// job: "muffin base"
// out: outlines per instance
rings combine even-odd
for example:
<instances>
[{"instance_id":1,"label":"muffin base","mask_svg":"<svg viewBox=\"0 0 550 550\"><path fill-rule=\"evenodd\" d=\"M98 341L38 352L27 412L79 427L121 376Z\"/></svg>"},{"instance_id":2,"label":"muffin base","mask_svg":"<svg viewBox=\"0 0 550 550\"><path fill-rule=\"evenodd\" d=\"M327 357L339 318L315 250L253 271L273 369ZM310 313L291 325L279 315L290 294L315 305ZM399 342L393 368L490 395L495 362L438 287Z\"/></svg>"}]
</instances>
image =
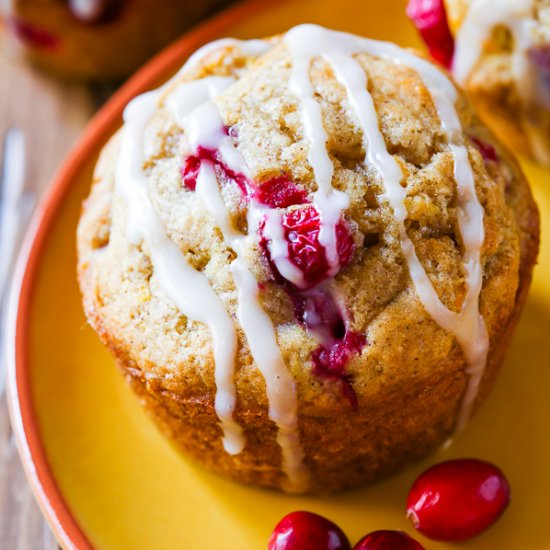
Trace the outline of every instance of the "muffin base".
<instances>
[{"instance_id":1,"label":"muffin base","mask_svg":"<svg viewBox=\"0 0 550 550\"><path fill-rule=\"evenodd\" d=\"M339 416L340 432L328 428L336 421L332 415L312 417L298 414L302 443L312 478L309 493L332 493L378 481L402 469L440 447L452 435L455 420L466 385L466 378L460 367L449 371L448 375L399 393L399 399L388 399L383 407L362 403L357 411ZM93 309L88 308L89 321L116 358L117 364L143 405L165 435L179 448L210 470L245 484L285 490L285 477L281 469L281 453L276 441L277 430L263 408L237 409L235 417L244 428L247 442L243 452L232 457L223 450L221 439L222 435L211 395L199 395L187 400L150 382L106 330L100 318L93 315ZM509 345L527 297L538 248L537 222L535 218L529 218L532 232L523 250L520 278L513 314L492 341L488 361L476 402L476 408L482 403L490 391ZM87 296L85 272L81 272L81 287Z\"/></svg>"}]
</instances>

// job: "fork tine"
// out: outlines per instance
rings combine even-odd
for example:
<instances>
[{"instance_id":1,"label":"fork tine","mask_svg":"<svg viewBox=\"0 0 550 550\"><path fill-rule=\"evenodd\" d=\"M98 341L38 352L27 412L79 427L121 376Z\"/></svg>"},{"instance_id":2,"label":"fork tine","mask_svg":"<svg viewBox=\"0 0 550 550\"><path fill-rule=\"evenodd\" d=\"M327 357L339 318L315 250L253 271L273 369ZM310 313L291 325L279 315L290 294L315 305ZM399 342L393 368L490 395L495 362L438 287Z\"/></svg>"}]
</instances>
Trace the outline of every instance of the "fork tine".
<instances>
[{"instance_id":1,"label":"fork tine","mask_svg":"<svg viewBox=\"0 0 550 550\"><path fill-rule=\"evenodd\" d=\"M23 133L17 128L10 128L6 133L3 140L2 155L2 169L0 173L0 299L3 297L11 265L13 261L19 224L18 215L18 206L19 200L24 190L25 176L25 141Z\"/></svg>"},{"instance_id":2,"label":"fork tine","mask_svg":"<svg viewBox=\"0 0 550 550\"><path fill-rule=\"evenodd\" d=\"M4 136L1 153L0 190L0 397L4 390L4 350L3 341L6 325L6 316L5 305L8 285L15 261L16 253L23 229L26 225L30 214L29 204L34 201L33 194L25 192L25 139L23 133L17 128L10 128Z\"/></svg>"}]
</instances>

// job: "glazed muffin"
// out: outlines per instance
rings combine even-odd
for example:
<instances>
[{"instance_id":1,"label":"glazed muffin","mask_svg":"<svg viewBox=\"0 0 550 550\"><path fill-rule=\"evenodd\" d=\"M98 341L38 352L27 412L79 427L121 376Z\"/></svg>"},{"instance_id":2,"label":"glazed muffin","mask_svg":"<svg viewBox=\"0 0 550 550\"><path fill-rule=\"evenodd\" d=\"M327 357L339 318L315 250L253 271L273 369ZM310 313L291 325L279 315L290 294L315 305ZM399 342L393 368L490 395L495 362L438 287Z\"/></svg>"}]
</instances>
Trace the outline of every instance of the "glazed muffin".
<instances>
[{"instance_id":1,"label":"glazed muffin","mask_svg":"<svg viewBox=\"0 0 550 550\"><path fill-rule=\"evenodd\" d=\"M178 0L164 0L161 7L153 0L7 0L3 4L7 12L8 28L12 30L30 60L41 67L63 76L83 79L104 80L122 79L130 74L157 51L199 20L221 6L228 4L230 0L202 0L198 2L182 2Z\"/></svg>"},{"instance_id":2,"label":"glazed muffin","mask_svg":"<svg viewBox=\"0 0 550 550\"><path fill-rule=\"evenodd\" d=\"M304 24L268 41L219 41L201 49L163 88L136 98L126 109L124 126L106 146L97 165L91 194L84 204L78 231L78 273L87 317L154 418L173 441L208 468L242 482L298 492L335 491L378 480L432 451L461 429L491 387L524 302L538 248L538 214L525 179L515 161L476 117L463 96L439 68L410 50Z\"/></svg>"},{"instance_id":3,"label":"glazed muffin","mask_svg":"<svg viewBox=\"0 0 550 550\"><path fill-rule=\"evenodd\" d=\"M481 117L512 151L525 154L546 165L550 165L550 0L434 0L428 1L410 0L407 12L419 29L433 56L452 70L454 77L465 89Z\"/></svg>"}]
</instances>

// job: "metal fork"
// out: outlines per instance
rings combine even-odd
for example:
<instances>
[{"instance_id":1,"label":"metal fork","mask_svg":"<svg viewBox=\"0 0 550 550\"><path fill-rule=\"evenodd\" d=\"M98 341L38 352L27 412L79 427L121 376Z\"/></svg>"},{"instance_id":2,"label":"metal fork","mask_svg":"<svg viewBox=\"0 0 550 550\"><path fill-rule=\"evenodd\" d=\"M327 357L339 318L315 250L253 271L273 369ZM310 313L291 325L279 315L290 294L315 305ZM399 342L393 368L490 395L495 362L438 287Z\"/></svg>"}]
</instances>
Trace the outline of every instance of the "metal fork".
<instances>
[{"instance_id":1,"label":"metal fork","mask_svg":"<svg viewBox=\"0 0 550 550\"><path fill-rule=\"evenodd\" d=\"M20 243L36 201L36 194L32 191L25 189L25 137L19 128L11 128L4 135L1 154L0 189L0 398L5 388L5 370L6 354L5 337L7 320L6 309L7 296Z\"/></svg>"}]
</instances>

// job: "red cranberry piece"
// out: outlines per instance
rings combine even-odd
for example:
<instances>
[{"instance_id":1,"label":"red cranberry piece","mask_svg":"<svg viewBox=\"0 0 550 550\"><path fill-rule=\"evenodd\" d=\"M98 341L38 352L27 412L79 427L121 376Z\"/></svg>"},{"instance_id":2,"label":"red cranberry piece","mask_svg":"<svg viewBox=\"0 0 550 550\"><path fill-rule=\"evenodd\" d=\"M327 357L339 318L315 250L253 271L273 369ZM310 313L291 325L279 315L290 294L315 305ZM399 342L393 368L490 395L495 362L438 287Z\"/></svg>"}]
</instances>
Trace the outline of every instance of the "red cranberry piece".
<instances>
[{"instance_id":1,"label":"red cranberry piece","mask_svg":"<svg viewBox=\"0 0 550 550\"><path fill-rule=\"evenodd\" d=\"M286 208L290 206L308 203L307 192L299 187L285 175L282 175L268 180L257 186L254 192L254 198L259 202L272 208Z\"/></svg>"},{"instance_id":2,"label":"red cranberry piece","mask_svg":"<svg viewBox=\"0 0 550 550\"><path fill-rule=\"evenodd\" d=\"M487 142L485 142L474 136L470 136L470 138L473 143L479 151L484 161L494 162L498 162L498 155L493 145Z\"/></svg>"},{"instance_id":3,"label":"red cranberry piece","mask_svg":"<svg viewBox=\"0 0 550 550\"><path fill-rule=\"evenodd\" d=\"M260 184L250 180L242 173L236 172L225 163L218 150L203 147L199 146L195 152L184 159L180 171L183 185L191 191L195 190L201 163L207 161L213 165L219 178L224 181L238 186L244 198L252 197L257 201L271 208L286 208L293 205L299 205L308 203L307 192L296 184L285 174L267 180ZM236 129L224 127L225 134L236 138Z\"/></svg>"},{"instance_id":4,"label":"red cranberry piece","mask_svg":"<svg viewBox=\"0 0 550 550\"><path fill-rule=\"evenodd\" d=\"M497 520L507 507L510 499L510 491L508 482L502 471L491 463L475 459L460 459L441 463L429 468L416 480L411 489L407 501L407 515L417 529L426 536L432 539L442 541L457 541L471 538L484 531Z\"/></svg>"},{"instance_id":5,"label":"red cranberry piece","mask_svg":"<svg viewBox=\"0 0 550 550\"><path fill-rule=\"evenodd\" d=\"M352 550L348 539L344 533L336 524L317 514L303 511L297 511L287 515L277 524L270 537L268 544L268 550Z\"/></svg>"},{"instance_id":6,"label":"red cranberry piece","mask_svg":"<svg viewBox=\"0 0 550 550\"><path fill-rule=\"evenodd\" d=\"M323 286L301 292L293 289L288 289L288 293L293 303L297 320L309 331L317 335L318 339L327 343L344 338L346 333L346 324L342 313L332 294Z\"/></svg>"},{"instance_id":7,"label":"red cranberry piece","mask_svg":"<svg viewBox=\"0 0 550 550\"><path fill-rule=\"evenodd\" d=\"M528 57L530 61L540 69L550 71L550 44L545 44L541 45L533 46L528 49Z\"/></svg>"},{"instance_id":8,"label":"red cranberry piece","mask_svg":"<svg viewBox=\"0 0 550 550\"><path fill-rule=\"evenodd\" d=\"M367 343L366 337L362 334L349 331L342 312L331 293L325 288L321 286L305 291L298 291L287 284L286 290L293 303L297 320L322 343L312 352L311 357L314 366L313 373L320 378L335 380L341 384L342 393L349 401L353 408L357 409L357 399L352 384L352 378L346 371L347 364L352 355L360 352Z\"/></svg>"},{"instance_id":9,"label":"red cranberry piece","mask_svg":"<svg viewBox=\"0 0 550 550\"><path fill-rule=\"evenodd\" d=\"M313 205L286 212L282 217L282 224L285 238L288 243L288 255L290 261L302 272L304 279L302 290L311 288L327 277L330 269L326 257L325 248L319 243L320 221L320 214ZM347 265L351 259L354 247L353 237L344 222L340 221L336 227L337 250L341 267ZM268 257L271 266L275 273L276 278L280 279L281 277L271 260L265 238L262 238L264 250ZM262 231L262 224L259 231Z\"/></svg>"},{"instance_id":10,"label":"red cranberry piece","mask_svg":"<svg viewBox=\"0 0 550 550\"><path fill-rule=\"evenodd\" d=\"M183 185L190 191L195 191L196 185L201 163L201 161L198 156L192 155L184 159L183 165L180 170Z\"/></svg>"},{"instance_id":11,"label":"red cranberry piece","mask_svg":"<svg viewBox=\"0 0 550 550\"><path fill-rule=\"evenodd\" d=\"M351 376L346 371L346 366L352 355L360 353L362 349L367 343L366 337L362 334L350 331L345 334L343 339L321 345L312 352L312 359L314 366L314 374L322 378L332 379L340 381L343 394L349 401L353 409L357 409L358 405L355 390L353 389Z\"/></svg>"},{"instance_id":12,"label":"red cranberry piece","mask_svg":"<svg viewBox=\"0 0 550 550\"><path fill-rule=\"evenodd\" d=\"M403 531L383 530L379 530L370 533L361 539L353 548L353 550L425 550L423 546Z\"/></svg>"},{"instance_id":13,"label":"red cranberry piece","mask_svg":"<svg viewBox=\"0 0 550 550\"><path fill-rule=\"evenodd\" d=\"M528 49L528 58L534 70L533 72L535 76L537 102L545 109L550 110L550 44L535 45Z\"/></svg>"},{"instance_id":14,"label":"red cranberry piece","mask_svg":"<svg viewBox=\"0 0 550 550\"><path fill-rule=\"evenodd\" d=\"M60 42L59 38L55 35L44 29L33 25L19 18L12 18L9 23L15 34L22 42L29 46L34 48L51 50L55 49L59 46Z\"/></svg>"},{"instance_id":15,"label":"red cranberry piece","mask_svg":"<svg viewBox=\"0 0 550 550\"><path fill-rule=\"evenodd\" d=\"M243 195L247 197L248 191L248 187L250 183L244 174L238 173L234 171L222 161L218 151L199 146L196 152L184 159L180 172L182 178L182 182L187 189L194 191L196 187L197 179L201 163L206 161L213 164L218 175L223 180L235 184L239 187Z\"/></svg>"},{"instance_id":16,"label":"red cranberry piece","mask_svg":"<svg viewBox=\"0 0 550 550\"><path fill-rule=\"evenodd\" d=\"M407 15L416 27L427 46L433 58L447 68L451 67L454 51L454 40L449 27L443 0L409 0L406 11Z\"/></svg>"}]
</instances>

